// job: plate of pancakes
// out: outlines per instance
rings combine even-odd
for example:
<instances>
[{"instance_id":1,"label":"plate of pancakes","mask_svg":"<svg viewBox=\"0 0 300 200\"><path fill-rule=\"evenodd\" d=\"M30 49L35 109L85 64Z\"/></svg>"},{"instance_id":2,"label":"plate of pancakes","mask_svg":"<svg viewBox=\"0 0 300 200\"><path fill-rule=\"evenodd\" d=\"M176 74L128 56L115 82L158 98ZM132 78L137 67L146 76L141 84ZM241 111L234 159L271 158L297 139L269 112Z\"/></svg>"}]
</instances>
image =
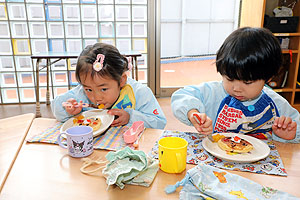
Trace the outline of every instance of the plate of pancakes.
<instances>
[{"instance_id":1,"label":"plate of pancakes","mask_svg":"<svg viewBox=\"0 0 300 200\"><path fill-rule=\"evenodd\" d=\"M62 126L59 132L63 132L67 129L74 126L91 126L93 129L93 137L99 136L101 134L107 129L108 129L114 119L114 116L107 113L108 110L104 109L95 109L87 111L86 111L79 114L67 120ZM63 136L65 136L64 133Z\"/></svg>"},{"instance_id":2,"label":"plate of pancakes","mask_svg":"<svg viewBox=\"0 0 300 200\"><path fill-rule=\"evenodd\" d=\"M207 137L203 139L202 144L205 150L214 156L223 160L239 163L246 163L255 162L262 159L266 158L270 153L270 149L268 145L264 142L254 137L236 133L216 133L218 134L213 134L214 142L210 141Z\"/></svg>"}]
</instances>

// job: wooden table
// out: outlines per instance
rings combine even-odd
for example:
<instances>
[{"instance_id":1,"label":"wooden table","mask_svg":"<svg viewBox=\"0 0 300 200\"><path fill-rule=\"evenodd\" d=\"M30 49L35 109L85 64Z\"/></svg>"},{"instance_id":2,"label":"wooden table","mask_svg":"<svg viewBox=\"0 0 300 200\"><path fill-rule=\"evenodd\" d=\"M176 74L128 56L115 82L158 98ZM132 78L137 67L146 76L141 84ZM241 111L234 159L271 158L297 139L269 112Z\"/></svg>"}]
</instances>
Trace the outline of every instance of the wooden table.
<instances>
[{"instance_id":1,"label":"wooden table","mask_svg":"<svg viewBox=\"0 0 300 200\"><path fill-rule=\"evenodd\" d=\"M33 120L35 115L32 113L28 113L30 114L25 114L4 119L0 119L0 193L2 189L8 175L13 165L25 138Z\"/></svg>"},{"instance_id":2,"label":"wooden table","mask_svg":"<svg viewBox=\"0 0 300 200\"><path fill-rule=\"evenodd\" d=\"M185 172L178 174L168 174L159 170L157 175L151 186L147 187L128 185L122 190L115 186L110 187L107 191L107 185L104 178L99 173L94 176L82 174L80 170L82 163L81 159L69 157L65 149L61 148L57 145L36 143L24 143L16 161L9 175L1 193L0 199L10 200L11 199L41 199L45 200L60 199L70 200L79 199L86 199L90 200L99 199L103 200L107 199L116 200L127 199L134 200L139 199L148 200L157 199L161 200L166 199L178 199L180 188L174 193L169 195L165 194L164 189L167 185L174 184L185 176ZM300 197L300 144L284 144L275 142L288 173L288 177L258 174L246 172L240 172L228 171L250 179L264 185L278 189ZM161 134L163 130L147 129L140 140L140 149L148 153ZM39 118L34 120L27 137L35 134L56 123L54 119ZM104 158L107 151L103 150L96 150L89 158L96 159L101 156ZM188 170L195 165L187 165Z\"/></svg>"},{"instance_id":3,"label":"wooden table","mask_svg":"<svg viewBox=\"0 0 300 200\"><path fill-rule=\"evenodd\" d=\"M46 68L46 104L49 105L50 103L49 79L50 67L53 64L63 59L67 60L68 59L77 58L80 53L81 52L63 52L59 53L49 52L42 52L44 53L33 54L30 59L36 59L36 90L35 88L36 94L36 117L41 117L40 107L39 92L39 74L40 70ZM124 52L121 52L121 54L127 57L131 57L132 58L131 63L132 61L132 78L134 78L138 81L138 66L137 57L142 56L142 54L136 51L128 51ZM46 60L46 64L44 67L40 68L40 61L44 59ZM68 84L69 90L70 88L70 84ZM50 62L52 58L54 61ZM68 80L71 80L70 79L68 76ZM69 72L67 75L69 76ZM135 70L135 75L134 73Z\"/></svg>"}]
</instances>

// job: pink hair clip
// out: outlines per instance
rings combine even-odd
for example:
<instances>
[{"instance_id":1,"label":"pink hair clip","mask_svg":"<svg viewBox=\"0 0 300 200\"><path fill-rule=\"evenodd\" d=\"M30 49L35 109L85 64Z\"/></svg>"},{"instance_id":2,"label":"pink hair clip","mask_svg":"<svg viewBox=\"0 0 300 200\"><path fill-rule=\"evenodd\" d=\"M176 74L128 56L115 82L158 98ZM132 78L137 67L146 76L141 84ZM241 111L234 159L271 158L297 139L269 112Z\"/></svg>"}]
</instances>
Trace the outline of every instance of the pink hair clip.
<instances>
[{"instance_id":1,"label":"pink hair clip","mask_svg":"<svg viewBox=\"0 0 300 200\"><path fill-rule=\"evenodd\" d=\"M105 57L106 56L102 54L98 54L96 59L94 63L93 64L93 69L98 72L99 71L103 68L103 64Z\"/></svg>"}]
</instances>

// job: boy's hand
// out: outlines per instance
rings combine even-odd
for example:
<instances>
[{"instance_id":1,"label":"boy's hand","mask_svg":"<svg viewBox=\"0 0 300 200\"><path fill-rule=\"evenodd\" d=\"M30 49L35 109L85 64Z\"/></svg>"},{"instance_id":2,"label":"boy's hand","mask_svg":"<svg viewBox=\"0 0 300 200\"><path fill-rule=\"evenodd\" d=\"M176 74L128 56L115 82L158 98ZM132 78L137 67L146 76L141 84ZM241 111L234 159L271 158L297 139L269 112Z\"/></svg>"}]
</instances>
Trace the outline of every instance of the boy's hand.
<instances>
[{"instance_id":1,"label":"boy's hand","mask_svg":"<svg viewBox=\"0 0 300 200\"><path fill-rule=\"evenodd\" d=\"M116 116L114 121L112 122L111 126L120 126L128 124L130 117L129 113L122 109L112 109L107 112L107 113L111 115L115 115Z\"/></svg>"},{"instance_id":2,"label":"boy's hand","mask_svg":"<svg viewBox=\"0 0 300 200\"><path fill-rule=\"evenodd\" d=\"M293 121L292 120L290 117L280 116L282 117L276 117L274 123L272 127L273 132L279 137L286 140L291 140L295 138L297 126L297 123Z\"/></svg>"},{"instance_id":3,"label":"boy's hand","mask_svg":"<svg viewBox=\"0 0 300 200\"><path fill-rule=\"evenodd\" d=\"M200 113L196 110L190 110L188 113L188 118L194 126L199 133L207 135L213 132L212 120L204 113ZM200 125L193 116L194 114L199 116L201 120L200 121Z\"/></svg>"},{"instance_id":4,"label":"boy's hand","mask_svg":"<svg viewBox=\"0 0 300 200\"><path fill-rule=\"evenodd\" d=\"M67 112L71 115L75 115L79 114L82 110L82 102L81 100L79 105L78 102L73 98L71 98L67 100L67 104L68 103L72 106L65 106L65 108L66 112Z\"/></svg>"}]
</instances>

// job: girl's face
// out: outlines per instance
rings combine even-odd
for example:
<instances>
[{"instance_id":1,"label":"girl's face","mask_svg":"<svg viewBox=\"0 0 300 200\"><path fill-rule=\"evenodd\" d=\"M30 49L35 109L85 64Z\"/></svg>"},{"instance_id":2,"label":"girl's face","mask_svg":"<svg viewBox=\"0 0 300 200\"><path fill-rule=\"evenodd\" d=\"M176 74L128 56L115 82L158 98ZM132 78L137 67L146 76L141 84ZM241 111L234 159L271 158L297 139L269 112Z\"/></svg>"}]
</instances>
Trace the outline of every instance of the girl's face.
<instances>
[{"instance_id":1,"label":"girl's face","mask_svg":"<svg viewBox=\"0 0 300 200\"><path fill-rule=\"evenodd\" d=\"M119 96L121 88L126 84L127 76L124 72L119 85L117 81L106 76L107 77L96 76L92 78L88 78L93 76L91 76L91 74L80 76L85 92L88 98L95 104L104 104L104 108L109 108L115 103Z\"/></svg>"},{"instance_id":2,"label":"girl's face","mask_svg":"<svg viewBox=\"0 0 300 200\"><path fill-rule=\"evenodd\" d=\"M257 98L260 94L264 86L265 82L264 80L248 81L236 80L232 80L227 77L228 76L222 75L223 83L224 88L228 94L232 96L241 101L246 101L251 100Z\"/></svg>"}]
</instances>

